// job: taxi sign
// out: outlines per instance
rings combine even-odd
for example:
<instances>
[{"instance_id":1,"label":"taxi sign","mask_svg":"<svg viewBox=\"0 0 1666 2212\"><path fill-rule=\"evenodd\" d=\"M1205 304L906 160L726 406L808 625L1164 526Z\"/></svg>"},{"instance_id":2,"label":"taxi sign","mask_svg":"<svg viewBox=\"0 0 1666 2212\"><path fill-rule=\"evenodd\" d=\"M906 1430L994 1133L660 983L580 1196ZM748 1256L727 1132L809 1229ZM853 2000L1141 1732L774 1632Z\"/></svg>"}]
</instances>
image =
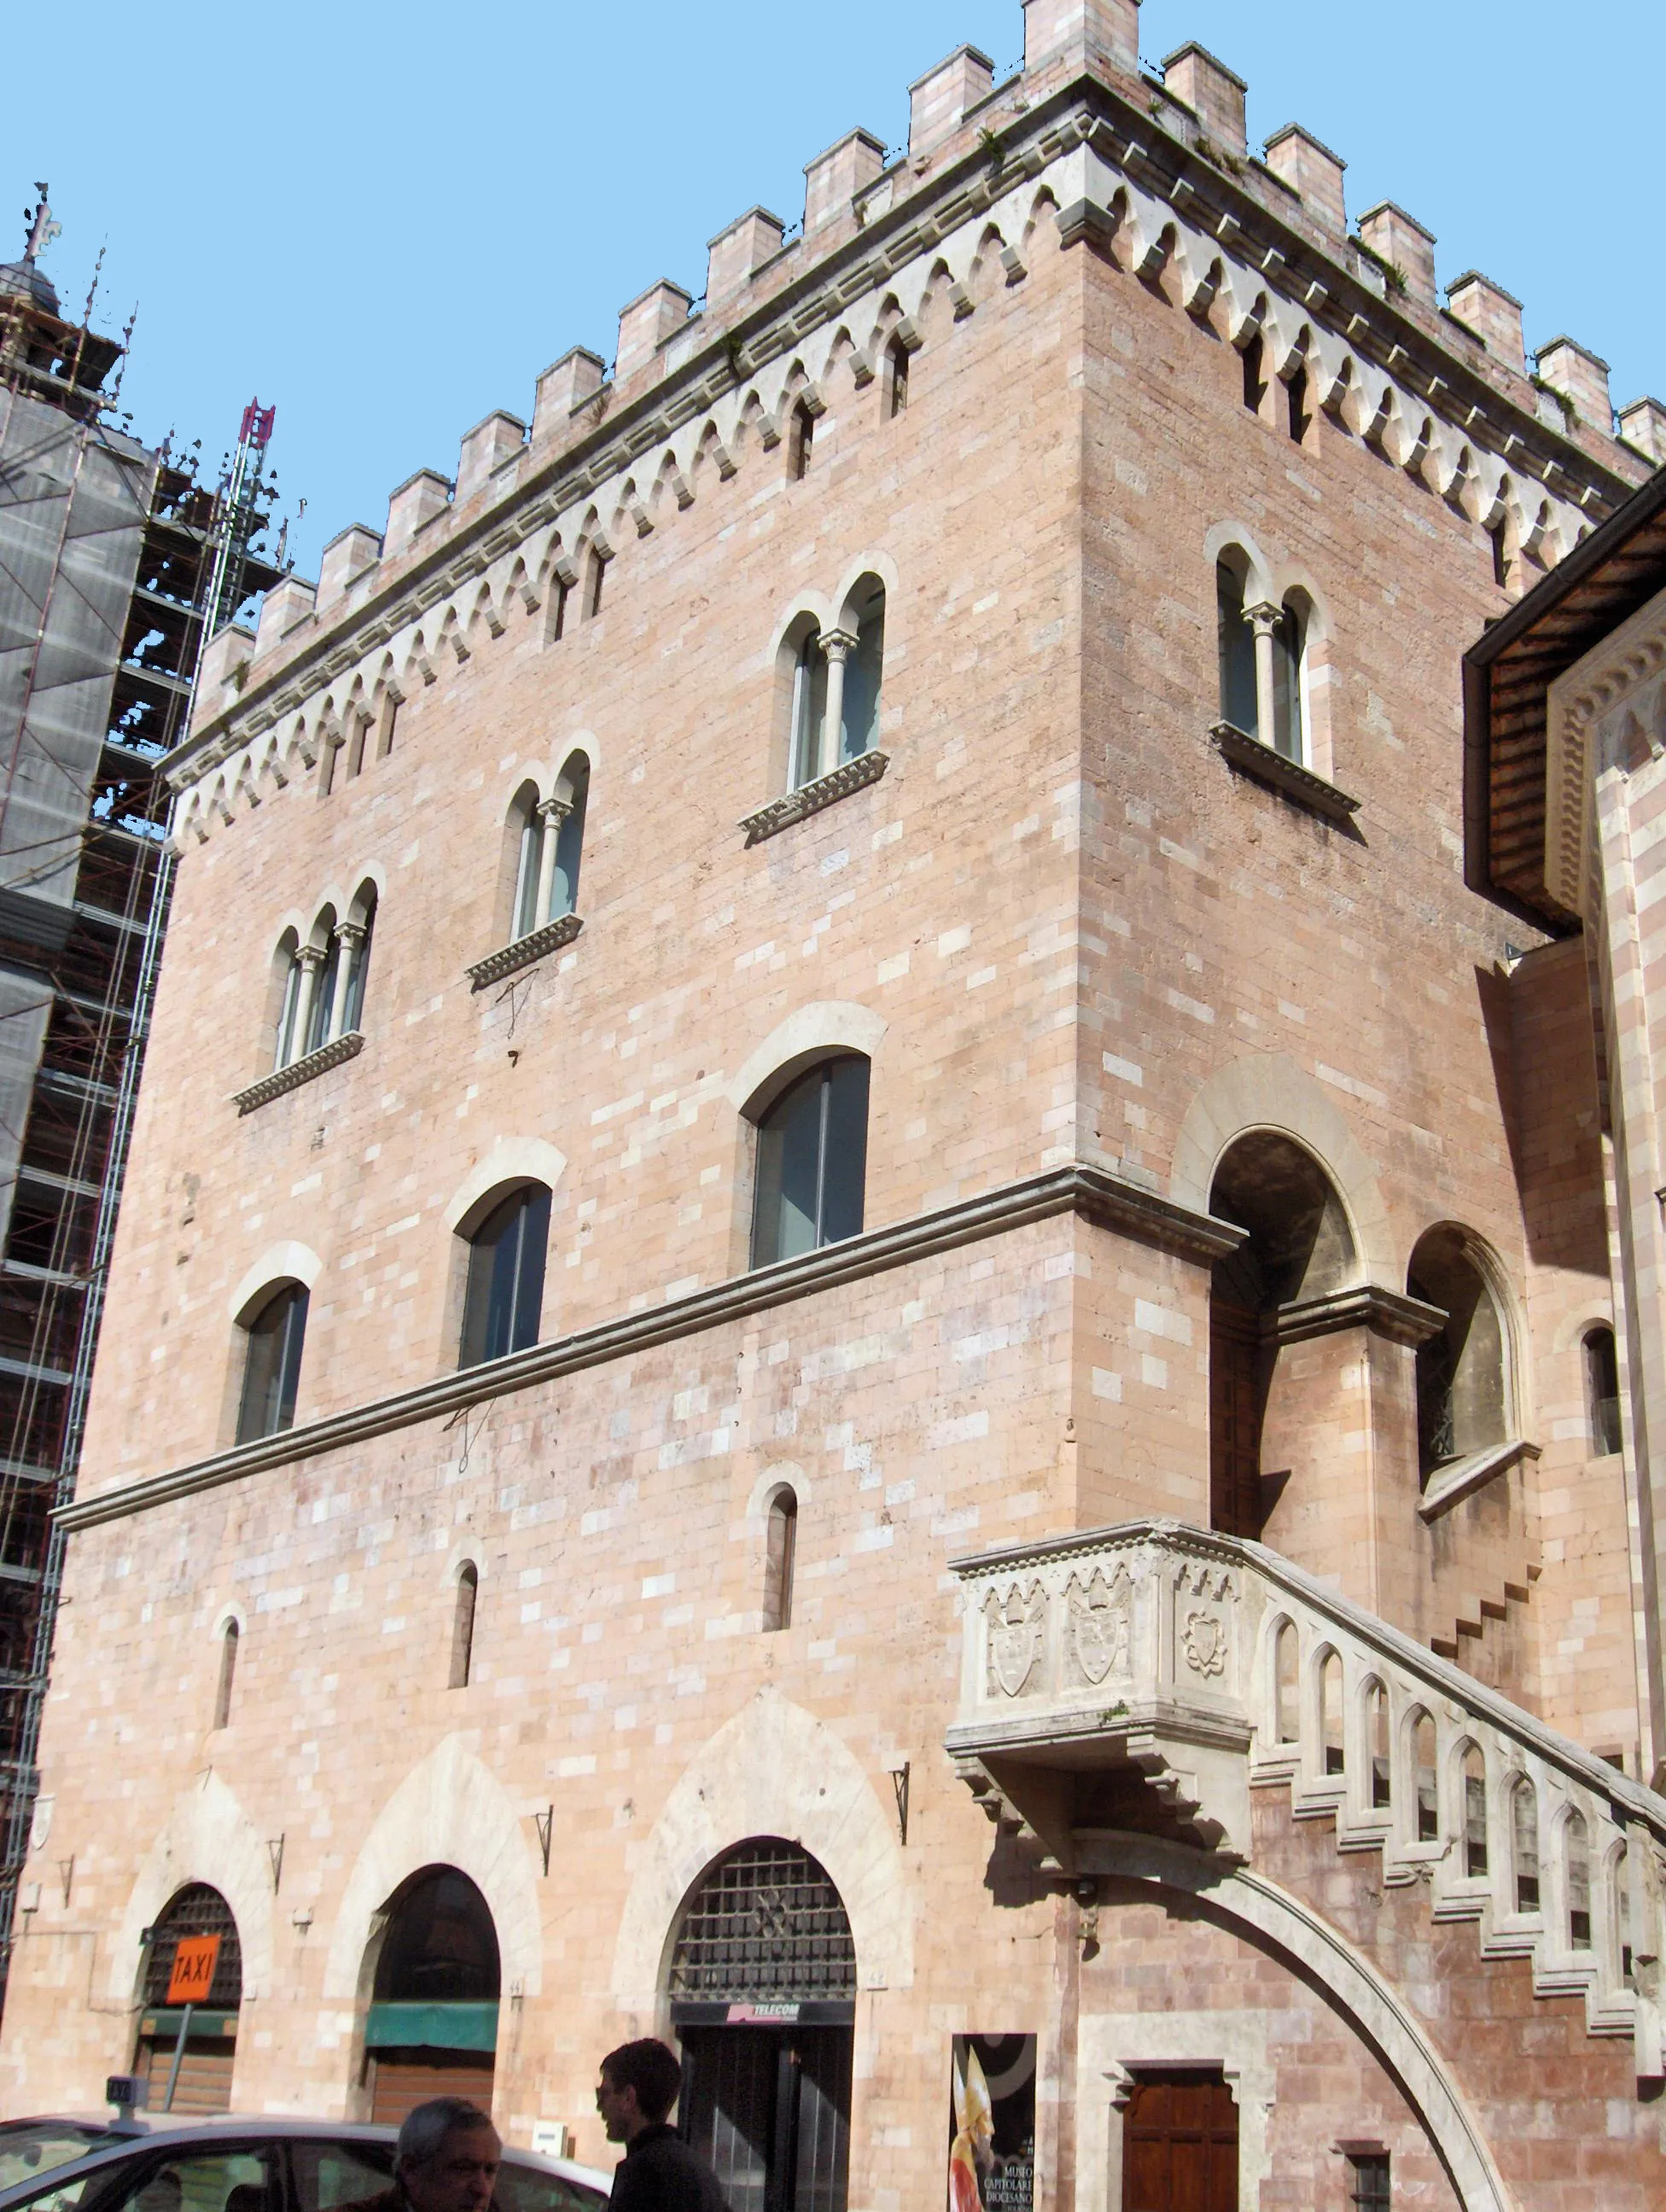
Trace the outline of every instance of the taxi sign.
<instances>
[{"instance_id":1,"label":"taxi sign","mask_svg":"<svg viewBox=\"0 0 1666 2212\"><path fill-rule=\"evenodd\" d=\"M185 1936L179 1940L173 1961L166 2002L169 2004L199 2003L208 1998L214 1979L222 1940L219 1935Z\"/></svg>"}]
</instances>

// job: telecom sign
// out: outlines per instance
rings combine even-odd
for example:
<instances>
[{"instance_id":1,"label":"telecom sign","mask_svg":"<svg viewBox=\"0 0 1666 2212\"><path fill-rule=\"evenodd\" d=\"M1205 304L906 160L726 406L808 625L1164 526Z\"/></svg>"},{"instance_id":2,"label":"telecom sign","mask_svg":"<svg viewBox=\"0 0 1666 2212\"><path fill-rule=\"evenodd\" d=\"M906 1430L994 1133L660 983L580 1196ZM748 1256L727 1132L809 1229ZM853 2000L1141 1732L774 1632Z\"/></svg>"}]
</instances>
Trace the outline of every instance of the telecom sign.
<instances>
[{"instance_id":1,"label":"telecom sign","mask_svg":"<svg viewBox=\"0 0 1666 2212\"><path fill-rule=\"evenodd\" d=\"M205 2002L213 1984L222 1940L219 1934L180 1937L174 1954L166 2000L168 2005Z\"/></svg>"}]
</instances>

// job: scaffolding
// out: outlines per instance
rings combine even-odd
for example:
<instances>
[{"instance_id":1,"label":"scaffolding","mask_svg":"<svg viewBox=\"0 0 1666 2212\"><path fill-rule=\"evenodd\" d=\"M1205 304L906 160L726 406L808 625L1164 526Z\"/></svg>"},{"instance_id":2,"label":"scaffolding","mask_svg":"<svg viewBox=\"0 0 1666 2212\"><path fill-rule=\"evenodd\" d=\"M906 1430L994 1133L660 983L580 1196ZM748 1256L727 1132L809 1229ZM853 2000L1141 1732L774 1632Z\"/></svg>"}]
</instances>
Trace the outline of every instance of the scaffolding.
<instances>
[{"instance_id":1,"label":"scaffolding","mask_svg":"<svg viewBox=\"0 0 1666 2212\"><path fill-rule=\"evenodd\" d=\"M279 574L256 548L272 503L265 459L274 414L252 402L217 489L201 483L194 455L148 451L112 422L125 346L91 331L89 304L79 324L65 321L33 258L52 231L43 185L23 261L0 268L0 2007L29 1848L38 1785L35 1760L57 1613L64 1543L50 1515L73 1495L109 1259L172 884L165 791L155 765L182 735L205 641ZM74 1861L46 1867L69 1898Z\"/></svg>"}]
</instances>

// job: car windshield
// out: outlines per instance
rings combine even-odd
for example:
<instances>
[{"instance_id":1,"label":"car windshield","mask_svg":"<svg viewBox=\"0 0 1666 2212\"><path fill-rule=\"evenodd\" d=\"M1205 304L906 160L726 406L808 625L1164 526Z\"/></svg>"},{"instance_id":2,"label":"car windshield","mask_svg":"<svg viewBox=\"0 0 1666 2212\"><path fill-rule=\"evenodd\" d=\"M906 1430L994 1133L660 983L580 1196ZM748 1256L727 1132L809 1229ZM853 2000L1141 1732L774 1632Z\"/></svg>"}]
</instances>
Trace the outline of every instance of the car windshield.
<instances>
[{"instance_id":1,"label":"car windshield","mask_svg":"<svg viewBox=\"0 0 1666 2212\"><path fill-rule=\"evenodd\" d=\"M499 2170L495 2195L496 2212L593 2212L607 2203L607 2194L584 2183L526 2165L506 2157Z\"/></svg>"},{"instance_id":2,"label":"car windshield","mask_svg":"<svg viewBox=\"0 0 1666 2212\"><path fill-rule=\"evenodd\" d=\"M31 2121L0 2128L0 2190L13 2187L38 2173L44 2174L82 2155L91 2148L100 2147L109 2139L109 2130L93 2124L83 2125L66 2121Z\"/></svg>"}]
</instances>

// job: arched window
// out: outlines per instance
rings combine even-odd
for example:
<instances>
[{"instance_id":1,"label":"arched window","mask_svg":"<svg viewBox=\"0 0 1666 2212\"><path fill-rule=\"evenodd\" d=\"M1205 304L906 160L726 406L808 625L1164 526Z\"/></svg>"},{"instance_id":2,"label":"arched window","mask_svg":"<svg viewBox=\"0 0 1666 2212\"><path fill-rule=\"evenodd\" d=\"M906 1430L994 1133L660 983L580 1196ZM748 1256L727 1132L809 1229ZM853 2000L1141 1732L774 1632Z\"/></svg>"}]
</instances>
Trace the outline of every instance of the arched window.
<instances>
[{"instance_id":1,"label":"arched window","mask_svg":"<svg viewBox=\"0 0 1666 2212\"><path fill-rule=\"evenodd\" d=\"M771 1498L768 1516L763 1626L766 1632L780 1632L791 1626L798 1511L796 1495L789 1486L783 1486Z\"/></svg>"},{"instance_id":2,"label":"arched window","mask_svg":"<svg viewBox=\"0 0 1666 2212\"><path fill-rule=\"evenodd\" d=\"M1484 1878L1488 1871L1488 1840L1484 1755L1478 1747L1471 1743L1463 1753L1462 1769L1464 1831L1465 1872L1469 1878Z\"/></svg>"},{"instance_id":3,"label":"arched window","mask_svg":"<svg viewBox=\"0 0 1666 2212\"><path fill-rule=\"evenodd\" d=\"M863 1227L870 1063L860 1055L847 1054L824 1061L789 1085L759 1121L751 1264L760 1267L859 1234Z\"/></svg>"},{"instance_id":4,"label":"arched window","mask_svg":"<svg viewBox=\"0 0 1666 2212\"><path fill-rule=\"evenodd\" d=\"M1418 1841L1435 1841L1438 1836L1438 1811L1436 1769L1437 1741L1433 1719L1424 1711L1414 1714L1409 1729L1416 1812L1415 1835Z\"/></svg>"},{"instance_id":5,"label":"arched window","mask_svg":"<svg viewBox=\"0 0 1666 2212\"><path fill-rule=\"evenodd\" d=\"M864 755L876 745L879 738L880 691L883 671L885 599L885 587L877 579L868 579L848 611L847 620L854 619L854 644L848 652L840 716L839 759L842 763Z\"/></svg>"},{"instance_id":6,"label":"arched window","mask_svg":"<svg viewBox=\"0 0 1666 2212\"><path fill-rule=\"evenodd\" d=\"M1443 1328L1420 1346L1415 1354L1420 1472L1425 1482L1439 1467L1506 1441L1509 1432L1504 1329L1500 1314L1464 1231L1448 1224L1426 1232L1414 1249L1408 1279L1408 1293L1447 1314Z\"/></svg>"},{"instance_id":7,"label":"arched window","mask_svg":"<svg viewBox=\"0 0 1666 2212\"><path fill-rule=\"evenodd\" d=\"M519 826L518 853L511 932L513 940L528 936L550 922L575 912L590 773L588 758L577 752L569 757L550 799L540 800L536 785L527 783L516 796L512 818Z\"/></svg>"},{"instance_id":8,"label":"arched window","mask_svg":"<svg viewBox=\"0 0 1666 2212\"><path fill-rule=\"evenodd\" d=\"M1309 379L1305 366L1298 368L1286 381L1286 422L1290 438L1299 444L1304 441L1311 420L1308 404Z\"/></svg>"},{"instance_id":9,"label":"arched window","mask_svg":"<svg viewBox=\"0 0 1666 2212\"><path fill-rule=\"evenodd\" d=\"M1341 1774L1345 1770L1345 1745L1342 1704L1342 1668L1340 1657L1334 1650L1325 1653L1320 1665L1319 1688L1322 1771L1327 1775Z\"/></svg>"},{"instance_id":10,"label":"arched window","mask_svg":"<svg viewBox=\"0 0 1666 2212\"><path fill-rule=\"evenodd\" d=\"M213 1726L216 1730L222 1729L229 1724L234 1676L240 1645L240 1629L235 1619L226 1622L222 1634L220 1662L216 1686Z\"/></svg>"},{"instance_id":11,"label":"arched window","mask_svg":"<svg viewBox=\"0 0 1666 2212\"><path fill-rule=\"evenodd\" d=\"M1281 605L1265 599L1248 604L1249 569L1243 555L1231 548L1216 562L1220 719L1300 764L1308 754L1305 668L1307 609L1302 596L1292 592Z\"/></svg>"},{"instance_id":12,"label":"arched window","mask_svg":"<svg viewBox=\"0 0 1666 2212\"><path fill-rule=\"evenodd\" d=\"M542 1306L550 1207L550 1191L544 1184L526 1184L502 1199L469 1239L470 1249L459 1364L465 1367L521 1350L537 1340Z\"/></svg>"},{"instance_id":13,"label":"arched window","mask_svg":"<svg viewBox=\"0 0 1666 2212\"><path fill-rule=\"evenodd\" d=\"M1263 372L1264 363L1264 341L1258 332L1241 349L1242 387L1243 404L1250 412L1259 414L1265 396L1266 386Z\"/></svg>"},{"instance_id":14,"label":"arched window","mask_svg":"<svg viewBox=\"0 0 1666 2212\"><path fill-rule=\"evenodd\" d=\"M478 1583L478 1570L472 1561L463 1562L457 1577L448 1687L456 1688L468 1686L471 1677L472 1646Z\"/></svg>"},{"instance_id":15,"label":"arched window","mask_svg":"<svg viewBox=\"0 0 1666 2212\"><path fill-rule=\"evenodd\" d=\"M887 419L895 419L906 410L908 405L910 357L907 348L899 338L893 338L886 347L885 356L885 404Z\"/></svg>"},{"instance_id":16,"label":"arched window","mask_svg":"<svg viewBox=\"0 0 1666 2212\"><path fill-rule=\"evenodd\" d=\"M808 406L801 400L793 406L787 426L787 475L792 481L802 480L807 474L813 446L813 421Z\"/></svg>"},{"instance_id":17,"label":"arched window","mask_svg":"<svg viewBox=\"0 0 1666 2212\"><path fill-rule=\"evenodd\" d=\"M279 950L288 961L277 1026L275 1066L282 1068L338 1037L358 1030L362 1021L378 895L374 882L366 882L354 899L345 920L338 921L333 906L323 908L305 945L287 933Z\"/></svg>"},{"instance_id":18,"label":"arched window","mask_svg":"<svg viewBox=\"0 0 1666 2212\"><path fill-rule=\"evenodd\" d=\"M598 547L593 545L587 553L585 574L583 610L585 619L590 620L599 616L602 609L607 560Z\"/></svg>"},{"instance_id":19,"label":"arched window","mask_svg":"<svg viewBox=\"0 0 1666 2212\"><path fill-rule=\"evenodd\" d=\"M1535 1912L1540 1909L1540 1869L1535 1790L1529 1779L1519 1778L1512 1789L1511 1800L1512 1849L1517 1911L1522 1913Z\"/></svg>"},{"instance_id":20,"label":"arched window","mask_svg":"<svg viewBox=\"0 0 1666 2212\"><path fill-rule=\"evenodd\" d=\"M1393 1801L1389 1736L1389 1717L1388 1695L1382 1683L1374 1680L1367 1686L1365 1700L1365 1739L1370 1765L1371 1786L1369 1800L1373 1809L1388 1808Z\"/></svg>"},{"instance_id":21,"label":"arched window","mask_svg":"<svg viewBox=\"0 0 1666 2212\"><path fill-rule=\"evenodd\" d=\"M241 1994L241 1959L238 1925L223 1894L206 1884L192 1883L174 1893L153 1927L146 1930L140 1992L142 2005L136 2071L148 2080L149 2111L170 2111L182 2118L229 2111ZM178 2001L169 2002L176 1965L188 1964L195 1987L189 2023ZM181 1944L193 1947L181 1961ZM180 2029L187 2031L181 2051Z\"/></svg>"},{"instance_id":22,"label":"arched window","mask_svg":"<svg viewBox=\"0 0 1666 2212\"><path fill-rule=\"evenodd\" d=\"M476 1883L453 1867L432 1865L413 1877L386 1906L386 1929L377 1958L365 2037L370 2117L376 2124L397 2124L416 2104L441 2094L461 2094L489 2110L501 1988L501 1957L491 1911Z\"/></svg>"},{"instance_id":23,"label":"arched window","mask_svg":"<svg viewBox=\"0 0 1666 2212\"><path fill-rule=\"evenodd\" d=\"M289 1283L274 1291L245 1326L247 1340L236 1439L240 1443L283 1431L293 1425L309 1296L304 1285Z\"/></svg>"},{"instance_id":24,"label":"arched window","mask_svg":"<svg viewBox=\"0 0 1666 2212\"><path fill-rule=\"evenodd\" d=\"M291 929L281 939L275 963L282 970L282 985L276 1024L274 1068L282 1069L301 1056L303 1047L302 988L306 969L297 934Z\"/></svg>"},{"instance_id":25,"label":"arched window","mask_svg":"<svg viewBox=\"0 0 1666 2212\"><path fill-rule=\"evenodd\" d=\"M800 643L794 666L792 710L792 732L788 775L789 787L796 790L824 774L823 740L825 721L829 663L818 628L811 627Z\"/></svg>"},{"instance_id":26,"label":"arched window","mask_svg":"<svg viewBox=\"0 0 1666 2212\"><path fill-rule=\"evenodd\" d=\"M1622 1447L1615 1336L1611 1328L1602 1325L1588 1331L1583 1341L1585 1389L1591 1451L1595 1456L1619 1453Z\"/></svg>"},{"instance_id":27,"label":"arched window","mask_svg":"<svg viewBox=\"0 0 1666 2212\"><path fill-rule=\"evenodd\" d=\"M837 1889L824 1868L795 1844L774 1837L751 1838L712 1866L689 1899L676 1930L669 1968L670 2017L684 2049L684 2073L679 2129L716 2171L726 2201L739 2208L798 2208L798 2212L845 2212L857 1960L850 1925ZM753 2023L742 2029L724 2022L738 2010Z\"/></svg>"},{"instance_id":28,"label":"arched window","mask_svg":"<svg viewBox=\"0 0 1666 2212\"><path fill-rule=\"evenodd\" d=\"M1568 1910L1568 1943L1572 1949L1591 1948L1590 1875L1587 1827L1584 1816L1577 1810L1570 1812L1565 1823L1563 1834Z\"/></svg>"}]
</instances>

